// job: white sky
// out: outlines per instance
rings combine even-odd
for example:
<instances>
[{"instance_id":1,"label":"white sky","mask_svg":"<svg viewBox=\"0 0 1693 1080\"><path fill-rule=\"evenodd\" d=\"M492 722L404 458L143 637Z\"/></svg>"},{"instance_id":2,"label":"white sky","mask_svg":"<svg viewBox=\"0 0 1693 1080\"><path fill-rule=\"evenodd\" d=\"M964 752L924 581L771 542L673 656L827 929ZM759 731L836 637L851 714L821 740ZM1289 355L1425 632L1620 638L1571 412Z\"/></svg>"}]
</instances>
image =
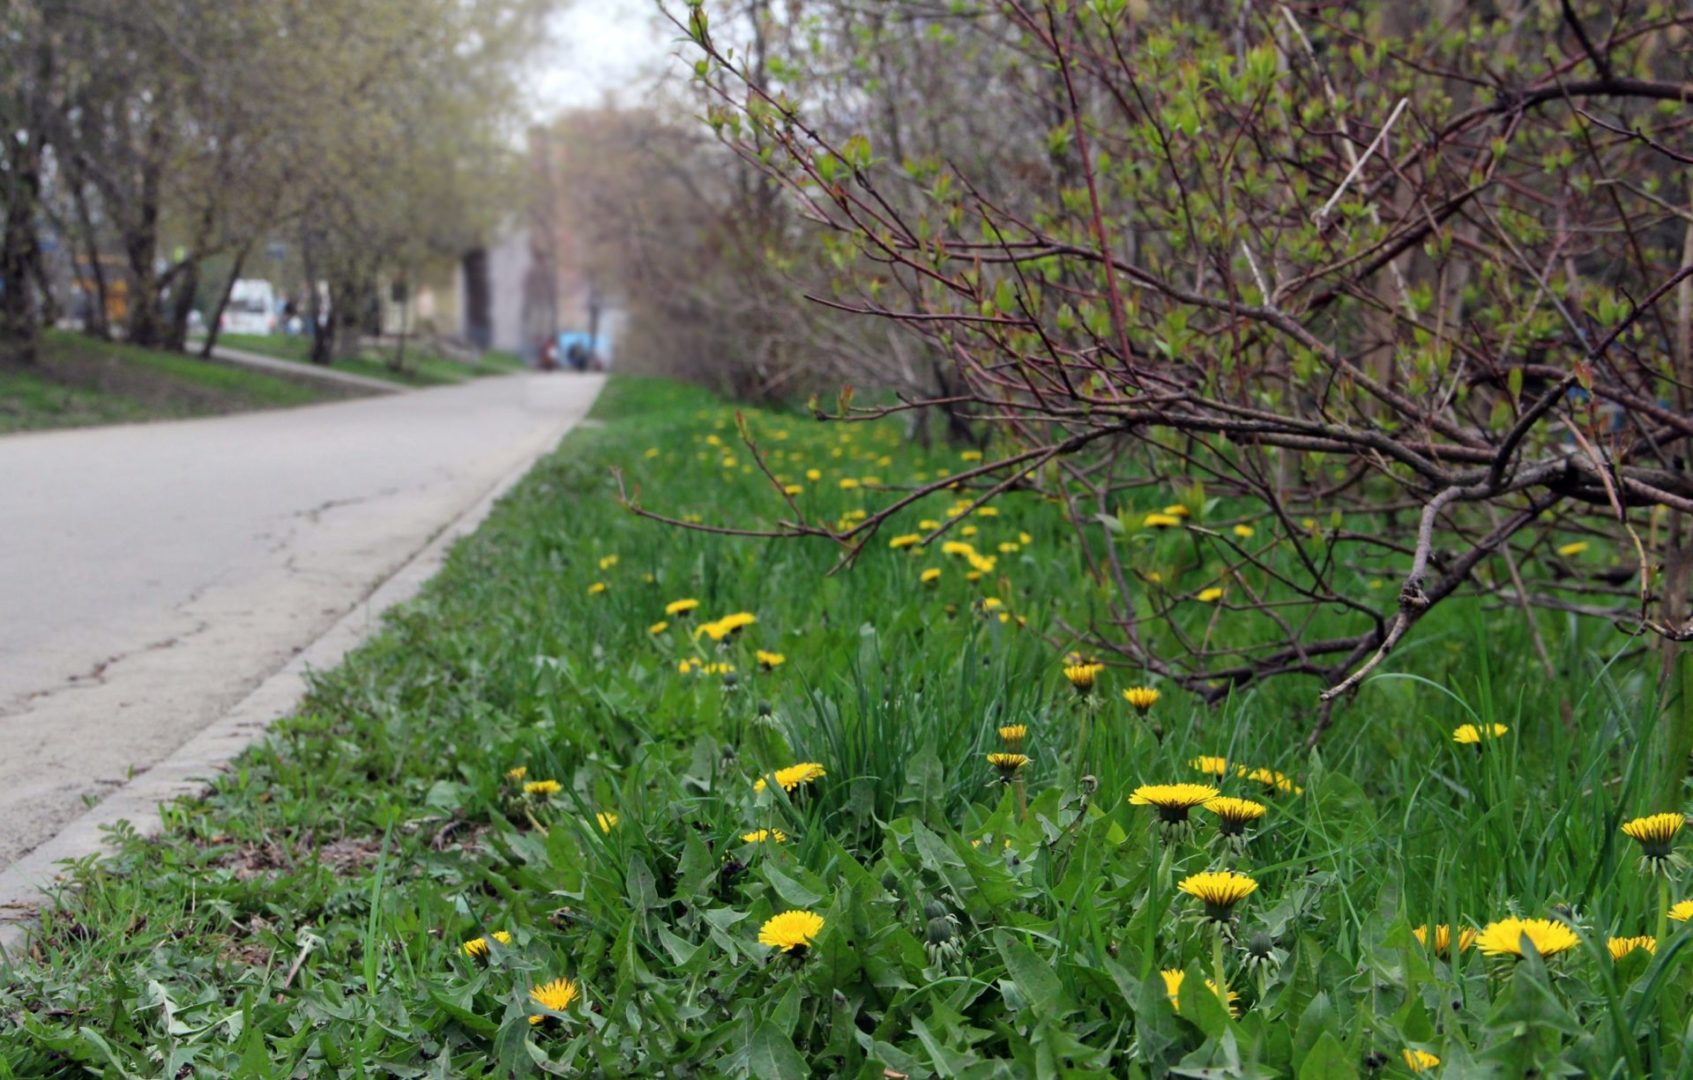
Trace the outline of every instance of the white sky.
<instances>
[{"instance_id":1,"label":"white sky","mask_svg":"<svg viewBox=\"0 0 1693 1080\"><path fill-rule=\"evenodd\" d=\"M533 111L542 117L567 107L597 104L610 94L627 101L636 95L636 85L643 75L676 63L672 58L679 48L677 28L658 17L656 0L568 0L565 9L554 18L553 42L543 47L535 77Z\"/></svg>"}]
</instances>

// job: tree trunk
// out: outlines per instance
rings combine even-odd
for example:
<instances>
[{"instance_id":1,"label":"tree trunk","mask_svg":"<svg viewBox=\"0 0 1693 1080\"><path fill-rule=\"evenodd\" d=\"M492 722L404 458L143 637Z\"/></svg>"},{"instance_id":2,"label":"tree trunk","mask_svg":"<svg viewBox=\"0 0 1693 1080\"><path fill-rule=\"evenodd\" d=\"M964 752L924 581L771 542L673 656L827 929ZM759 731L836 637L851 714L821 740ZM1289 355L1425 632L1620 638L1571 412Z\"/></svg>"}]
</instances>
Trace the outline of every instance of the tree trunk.
<instances>
[{"instance_id":1,"label":"tree trunk","mask_svg":"<svg viewBox=\"0 0 1693 1080\"><path fill-rule=\"evenodd\" d=\"M31 270L37 285L38 307L38 317L40 325L49 328L55 327L61 316L60 306L52 287L43 253L38 242L35 248L31 262Z\"/></svg>"},{"instance_id":2,"label":"tree trunk","mask_svg":"<svg viewBox=\"0 0 1693 1080\"><path fill-rule=\"evenodd\" d=\"M14 362L34 363L38 352L40 325L31 282L31 270L38 256L35 214L40 188L40 150L36 138L21 140L8 137L9 177L6 186L4 229L0 239L0 346L5 358Z\"/></svg>"},{"instance_id":3,"label":"tree trunk","mask_svg":"<svg viewBox=\"0 0 1693 1080\"><path fill-rule=\"evenodd\" d=\"M111 335L108 317L108 289L103 265L100 258L98 235L88 203L86 190L79 177L71 186L88 262L88 277L94 287L83 328L84 333L101 340L109 340Z\"/></svg>"},{"instance_id":4,"label":"tree trunk","mask_svg":"<svg viewBox=\"0 0 1693 1080\"><path fill-rule=\"evenodd\" d=\"M167 332L166 347L172 352L186 352L188 325L199 284L200 262L196 254L182 267L173 286L173 300Z\"/></svg>"},{"instance_id":5,"label":"tree trunk","mask_svg":"<svg viewBox=\"0 0 1693 1080\"><path fill-rule=\"evenodd\" d=\"M309 358L311 363L328 367L332 363L333 355L334 317L332 313L329 318L318 321L314 319L313 338Z\"/></svg>"},{"instance_id":6,"label":"tree trunk","mask_svg":"<svg viewBox=\"0 0 1693 1080\"><path fill-rule=\"evenodd\" d=\"M125 230L123 241L133 285L127 339L133 344L145 347L156 347L164 343L165 330L156 265L160 211L160 186L162 166L157 155L162 152L163 135L156 123L148 139L148 151L141 167L141 189L138 194L135 218Z\"/></svg>"},{"instance_id":7,"label":"tree trunk","mask_svg":"<svg viewBox=\"0 0 1693 1080\"><path fill-rule=\"evenodd\" d=\"M314 364L328 366L333 359L334 310L324 312L324 298L319 288L311 236L303 231L301 239L301 256L307 291L307 307L312 336L309 361Z\"/></svg>"},{"instance_id":8,"label":"tree trunk","mask_svg":"<svg viewBox=\"0 0 1693 1080\"><path fill-rule=\"evenodd\" d=\"M1693 645L1668 638L1661 642L1661 688L1666 706L1658 796L1665 806L1680 806L1693 748ZM1688 627L1690 609L1689 589L1693 586L1693 526L1686 516L1672 510L1663 553L1661 622L1676 632ZM1677 312L1673 351L1677 405L1684 413L1691 405L1688 378L1693 372L1693 280L1684 280L1677 291ZM1682 265L1693 265L1693 222L1684 228Z\"/></svg>"},{"instance_id":9,"label":"tree trunk","mask_svg":"<svg viewBox=\"0 0 1693 1080\"><path fill-rule=\"evenodd\" d=\"M219 295L218 301L207 322L206 335L199 354L203 358L210 358L215 347L221 330L221 320L231 297L235 283L240 277L246 259L251 249L253 241L248 239L237 251L228 277Z\"/></svg>"},{"instance_id":10,"label":"tree trunk","mask_svg":"<svg viewBox=\"0 0 1693 1080\"><path fill-rule=\"evenodd\" d=\"M404 283L401 303L400 322L397 345L390 367L396 371L404 371L405 353L411 321L412 310L412 291L409 278L401 278Z\"/></svg>"},{"instance_id":11,"label":"tree trunk","mask_svg":"<svg viewBox=\"0 0 1693 1080\"><path fill-rule=\"evenodd\" d=\"M358 284L356 275L350 274L330 283L330 323L333 329L328 340L328 360L357 358L362 333L364 312L360 311L359 298L365 294Z\"/></svg>"}]
</instances>

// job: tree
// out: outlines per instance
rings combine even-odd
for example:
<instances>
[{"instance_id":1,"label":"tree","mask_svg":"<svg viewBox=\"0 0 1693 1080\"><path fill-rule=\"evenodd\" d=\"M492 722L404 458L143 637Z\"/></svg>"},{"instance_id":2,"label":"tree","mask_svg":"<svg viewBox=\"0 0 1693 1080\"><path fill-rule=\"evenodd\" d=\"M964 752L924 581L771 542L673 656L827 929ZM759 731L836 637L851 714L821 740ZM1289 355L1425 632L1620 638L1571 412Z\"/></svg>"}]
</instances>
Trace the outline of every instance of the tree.
<instances>
[{"instance_id":1,"label":"tree","mask_svg":"<svg viewBox=\"0 0 1693 1080\"><path fill-rule=\"evenodd\" d=\"M1461 594L1609 619L1686 657L1693 479L1685 471L1693 374L1693 214L1688 213L1689 13L1611 3L1531 5L1496 14L1468 5L1005 3L887 6L994 71L961 124L1003 124L993 156L954 157L938 137L893 148L874 122L902 82L864 83L844 120L806 75L876 62L843 32L813 40L813 61L771 73L729 46L708 9L695 3L681 17L700 51L710 122L746 159L759 162L825 236L842 268L830 305L903 327L949 359L960 387L949 399L995 429L1002 455L962 475L980 499L1025 486L1065 500L1110 609L1077 637L1211 699L1269 675L1313 675L1325 686L1318 723L1440 602ZM1165 478L1193 498L1226 496L1237 517L1190 528L1197 560L1184 578L1159 580L1127 559L1125 544L1145 526L1122 509L1148 478ZM1229 632L1191 640L1167 616L1198 588L1222 588ZM1570 553L1586 538L1617 546L1628 565L1586 570ZM1392 566L1401 585L1385 604L1358 592L1361 574ZM1349 631L1315 640L1307 632L1320 612L1342 612ZM1669 760L1684 761L1693 736L1690 708ZM876 514L844 538L861 546L886 516ZM777 533L833 533L826 526L790 521Z\"/></svg>"},{"instance_id":2,"label":"tree","mask_svg":"<svg viewBox=\"0 0 1693 1080\"><path fill-rule=\"evenodd\" d=\"M434 0L398 5L379 0L96 0L44 5L13 0L0 17L0 117L8 124L5 183L7 224L0 267L8 286L3 332L8 340L31 341L40 317L23 282L40 275L34 237L39 215L68 230L96 290L105 295L114 272L125 278L128 313L123 333L133 343L181 349L208 259L238 267L268 235L299 236L340 297L341 323L368 295L377 267L460 246L495 214L506 193L496 182L509 163L520 64L539 41L549 0ZM91 333L107 333L103 294L87 324ZM329 344L337 324L324 319Z\"/></svg>"},{"instance_id":3,"label":"tree","mask_svg":"<svg viewBox=\"0 0 1693 1080\"><path fill-rule=\"evenodd\" d=\"M14 63L0 65L0 134L5 136L5 148L0 153L0 196L4 220L0 230L0 353L26 363L34 361L40 324L34 285L39 276L40 250L37 228L43 178L44 158L42 136L43 118L50 108L49 93L55 54L47 27L35 5L15 0L0 8L0 38Z\"/></svg>"}]
</instances>

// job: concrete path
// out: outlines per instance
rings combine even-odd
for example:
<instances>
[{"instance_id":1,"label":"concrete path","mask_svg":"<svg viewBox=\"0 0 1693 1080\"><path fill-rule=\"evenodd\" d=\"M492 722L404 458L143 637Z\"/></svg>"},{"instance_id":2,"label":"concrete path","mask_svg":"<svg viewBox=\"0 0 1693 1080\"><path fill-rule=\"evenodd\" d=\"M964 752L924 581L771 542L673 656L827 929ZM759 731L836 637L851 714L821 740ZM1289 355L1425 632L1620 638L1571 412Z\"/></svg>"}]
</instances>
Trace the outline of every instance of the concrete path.
<instances>
[{"instance_id":1,"label":"concrete path","mask_svg":"<svg viewBox=\"0 0 1693 1080\"><path fill-rule=\"evenodd\" d=\"M97 799L184 744L336 622L507 474L545 452L586 412L603 381L598 376L516 375L396 395L214 419L0 437L0 759L0 867L49 838Z\"/></svg>"},{"instance_id":2,"label":"concrete path","mask_svg":"<svg viewBox=\"0 0 1693 1080\"><path fill-rule=\"evenodd\" d=\"M215 360L294 379L315 379L382 393L396 393L408 388L395 383L319 365L295 362L219 345L214 347L211 356Z\"/></svg>"}]
</instances>

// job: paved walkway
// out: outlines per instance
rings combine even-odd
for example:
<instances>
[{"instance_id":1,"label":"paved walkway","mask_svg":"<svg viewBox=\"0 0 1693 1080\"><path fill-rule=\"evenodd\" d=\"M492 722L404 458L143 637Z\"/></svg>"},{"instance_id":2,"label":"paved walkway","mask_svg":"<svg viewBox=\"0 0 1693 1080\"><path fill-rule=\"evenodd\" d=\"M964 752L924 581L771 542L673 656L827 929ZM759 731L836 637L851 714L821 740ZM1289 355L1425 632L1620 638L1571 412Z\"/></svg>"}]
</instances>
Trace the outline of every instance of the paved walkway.
<instances>
[{"instance_id":1,"label":"paved walkway","mask_svg":"<svg viewBox=\"0 0 1693 1080\"><path fill-rule=\"evenodd\" d=\"M344 371L320 365L295 362L219 345L214 347L211 355L214 360L297 379L315 379L382 393L397 393L407 388L396 383Z\"/></svg>"},{"instance_id":2,"label":"paved walkway","mask_svg":"<svg viewBox=\"0 0 1693 1080\"><path fill-rule=\"evenodd\" d=\"M175 750L330 626L506 474L543 453L588 409L602 382L599 376L535 375L483 378L465 384L301 408L202 420L6 436L0 442L0 698L0 867L44 841L96 798Z\"/></svg>"}]
</instances>

